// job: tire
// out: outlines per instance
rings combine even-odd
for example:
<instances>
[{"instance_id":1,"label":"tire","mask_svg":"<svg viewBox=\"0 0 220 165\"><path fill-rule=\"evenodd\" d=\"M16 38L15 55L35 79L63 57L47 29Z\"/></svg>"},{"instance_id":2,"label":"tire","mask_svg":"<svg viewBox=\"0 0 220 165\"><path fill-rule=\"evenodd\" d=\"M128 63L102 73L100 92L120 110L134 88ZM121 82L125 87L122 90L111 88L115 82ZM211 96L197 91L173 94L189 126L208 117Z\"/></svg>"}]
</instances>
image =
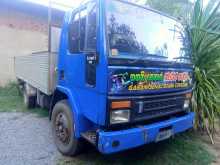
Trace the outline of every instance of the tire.
<instances>
[{"instance_id":1,"label":"tire","mask_svg":"<svg viewBox=\"0 0 220 165\"><path fill-rule=\"evenodd\" d=\"M25 90L24 91L23 93L24 97L24 102L25 106L29 109L35 108L36 102L36 97L32 96L29 96Z\"/></svg>"},{"instance_id":2,"label":"tire","mask_svg":"<svg viewBox=\"0 0 220 165\"><path fill-rule=\"evenodd\" d=\"M72 117L72 112L67 100L61 100L63 101L59 101L54 107L52 113L52 121L51 119L52 125L52 131L54 140L56 145L58 149L63 155L70 156L74 156L78 154L82 151L82 144L83 146L81 139L79 139L75 138L74 124L74 120Z\"/></svg>"}]
</instances>

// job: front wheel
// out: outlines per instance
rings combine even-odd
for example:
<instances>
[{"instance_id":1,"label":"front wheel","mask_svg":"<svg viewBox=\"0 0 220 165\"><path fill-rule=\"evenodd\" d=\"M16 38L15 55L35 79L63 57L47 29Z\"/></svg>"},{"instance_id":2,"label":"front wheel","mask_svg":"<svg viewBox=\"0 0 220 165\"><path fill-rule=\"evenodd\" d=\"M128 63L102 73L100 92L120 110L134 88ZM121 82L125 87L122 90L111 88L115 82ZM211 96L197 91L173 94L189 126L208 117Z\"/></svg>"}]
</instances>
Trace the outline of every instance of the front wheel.
<instances>
[{"instance_id":1,"label":"front wheel","mask_svg":"<svg viewBox=\"0 0 220 165\"><path fill-rule=\"evenodd\" d=\"M59 151L63 154L69 156L73 156L78 155L82 148L82 144L81 140L76 138L75 135L74 121L71 109L66 99L61 101L59 101L54 107L52 114L52 131L55 143Z\"/></svg>"}]
</instances>

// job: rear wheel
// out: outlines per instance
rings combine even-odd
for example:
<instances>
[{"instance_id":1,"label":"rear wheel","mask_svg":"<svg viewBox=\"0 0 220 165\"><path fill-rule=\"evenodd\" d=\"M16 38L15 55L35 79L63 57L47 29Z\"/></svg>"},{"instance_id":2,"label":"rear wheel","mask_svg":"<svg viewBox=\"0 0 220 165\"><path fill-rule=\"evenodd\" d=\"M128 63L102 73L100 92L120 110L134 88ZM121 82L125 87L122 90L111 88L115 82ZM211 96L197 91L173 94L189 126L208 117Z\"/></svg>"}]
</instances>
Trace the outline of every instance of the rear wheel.
<instances>
[{"instance_id":1,"label":"rear wheel","mask_svg":"<svg viewBox=\"0 0 220 165\"><path fill-rule=\"evenodd\" d=\"M55 143L59 151L63 154L69 156L74 156L80 153L80 152L82 148L82 142L81 140L76 138L75 135L75 130L74 121L72 117L72 114L71 109L66 99L61 101L59 101L54 107L52 114L52 131Z\"/></svg>"},{"instance_id":2,"label":"rear wheel","mask_svg":"<svg viewBox=\"0 0 220 165\"><path fill-rule=\"evenodd\" d=\"M23 95L24 99L24 103L27 108L30 109L35 107L36 101L36 97L32 96L29 96L26 91L27 90L24 90Z\"/></svg>"}]
</instances>

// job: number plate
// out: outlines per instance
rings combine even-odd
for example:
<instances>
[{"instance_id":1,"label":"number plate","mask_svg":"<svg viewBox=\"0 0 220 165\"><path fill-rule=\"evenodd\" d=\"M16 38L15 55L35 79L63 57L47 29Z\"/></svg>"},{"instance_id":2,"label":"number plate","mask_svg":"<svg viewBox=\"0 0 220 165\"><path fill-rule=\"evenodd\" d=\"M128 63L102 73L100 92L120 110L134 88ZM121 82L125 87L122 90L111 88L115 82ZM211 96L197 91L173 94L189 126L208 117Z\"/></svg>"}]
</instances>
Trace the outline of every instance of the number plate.
<instances>
[{"instance_id":1,"label":"number plate","mask_svg":"<svg viewBox=\"0 0 220 165\"><path fill-rule=\"evenodd\" d=\"M156 141L157 142L170 138L172 135L172 130L166 130L159 132L157 136Z\"/></svg>"}]
</instances>

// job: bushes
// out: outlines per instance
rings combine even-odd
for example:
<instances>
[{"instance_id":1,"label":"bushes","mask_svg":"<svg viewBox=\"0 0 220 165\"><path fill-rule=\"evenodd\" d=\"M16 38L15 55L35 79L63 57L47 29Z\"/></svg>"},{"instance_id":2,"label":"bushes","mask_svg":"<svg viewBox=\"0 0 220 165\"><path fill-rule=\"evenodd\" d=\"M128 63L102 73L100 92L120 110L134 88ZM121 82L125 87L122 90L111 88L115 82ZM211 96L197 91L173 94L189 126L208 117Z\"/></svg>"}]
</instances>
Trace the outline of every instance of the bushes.
<instances>
[{"instance_id":1,"label":"bushes","mask_svg":"<svg viewBox=\"0 0 220 165\"><path fill-rule=\"evenodd\" d=\"M220 16L219 12L220 6L220 2L214 1L210 1L208 5L204 9L202 0L197 0L195 4L194 9L191 15L189 22L187 22L187 31L189 34L191 41L192 58L194 66L195 66L194 73L195 80L194 87L193 97L192 101L193 105L193 109L196 113L196 118L195 127L207 131L211 138L215 130L215 119L220 116L220 105L218 100L220 93L219 87L220 79Z\"/></svg>"},{"instance_id":2,"label":"bushes","mask_svg":"<svg viewBox=\"0 0 220 165\"><path fill-rule=\"evenodd\" d=\"M9 112L26 111L25 108L23 104L23 100L20 93L18 86L15 82L12 82L10 83L4 87L0 87L0 112Z\"/></svg>"},{"instance_id":3,"label":"bushes","mask_svg":"<svg viewBox=\"0 0 220 165\"><path fill-rule=\"evenodd\" d=\"M46 117L49 115L49 111L45 109L37 108L29 110L27 109L23 103L23 97L21 92L19 88L17 83L16 82L12 82L10 83L4 87L0 87L0 112L28 112L35 113L39 116L42 117Z\"/></svg>"},{"instance_id":4,"label":"bushes","mask_svg":"<svg viewBox=\"0 0 220 165\"><path fill-rule=\"evenodd\" d=\"M15 82L9 82L6 86L2 87L0 85L0 96L5 96L8 95L6 96L11 95L16 96L21 94L17 83Z\"/></svg>"}]
</instances>

